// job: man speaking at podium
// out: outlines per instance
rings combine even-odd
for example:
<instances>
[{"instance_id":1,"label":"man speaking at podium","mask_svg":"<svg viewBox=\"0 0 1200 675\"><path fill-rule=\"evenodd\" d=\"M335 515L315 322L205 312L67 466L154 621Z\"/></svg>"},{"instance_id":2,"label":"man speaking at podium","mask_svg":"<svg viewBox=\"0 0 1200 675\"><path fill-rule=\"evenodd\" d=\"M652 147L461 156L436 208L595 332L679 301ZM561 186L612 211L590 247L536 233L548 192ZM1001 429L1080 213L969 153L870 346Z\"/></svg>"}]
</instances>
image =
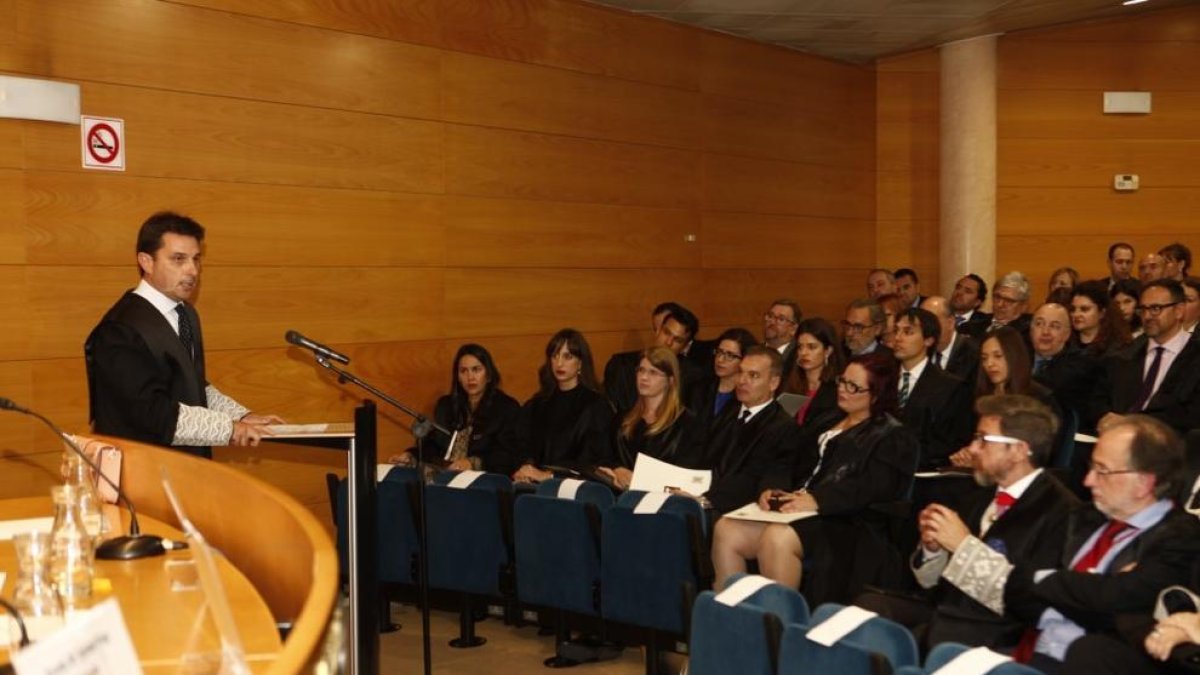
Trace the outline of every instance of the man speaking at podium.
<instances>
[{"instance_id":1,"label":"man speaking at podium","mask_svg":"<svg viewBox=\"0 0 1200 675\"><path fill-rule=\"evenodd\" d=\"M160 212L145 220L138 234L136 254L141 280L137 287L127 292L112 306L87 338L84 347L90 402L90 416L94 432L172 447L211 459L211 445L257 445L268 424L283 422L275 415L256 415L206 381L203 344L198 313L188 302L199 286L204 228L191 218L170 212Z\"/></svg>"}]
</instances>

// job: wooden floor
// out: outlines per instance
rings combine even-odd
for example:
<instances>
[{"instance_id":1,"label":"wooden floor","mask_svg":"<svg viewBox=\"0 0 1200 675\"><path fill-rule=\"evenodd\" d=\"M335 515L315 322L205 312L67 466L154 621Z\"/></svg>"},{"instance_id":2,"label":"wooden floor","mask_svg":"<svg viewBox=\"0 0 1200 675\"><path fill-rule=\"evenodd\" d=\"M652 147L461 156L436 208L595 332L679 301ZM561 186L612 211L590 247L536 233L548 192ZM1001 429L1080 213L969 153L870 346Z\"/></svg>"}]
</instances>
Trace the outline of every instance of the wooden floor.
<instances>
[{"instance_id":1,"label":"wooden floor","mask_svg":"<svg viewBox=\"0 0 1200 675\"><path fill-rule=\"evenodd\" d=\"M450 675L485 673L492 675L565 672L592 675L636 675L645 671L640 648L627 648L620 659L599 663L584 664L561 671L546 668L541 662L554 654L554 636L539 636L537 626L514 627L505 625L501 619L490 618L475 625L477 635L487 638L487 644L471 649L453 649L446 643L458 635L458 615L450 612L435 611L431 613L432 672ZM392 620L402 626L401 630L380 636L380 673L409 675L422 673L421 615L414 606L392 603Z\"/></svg>"}]
</instances>

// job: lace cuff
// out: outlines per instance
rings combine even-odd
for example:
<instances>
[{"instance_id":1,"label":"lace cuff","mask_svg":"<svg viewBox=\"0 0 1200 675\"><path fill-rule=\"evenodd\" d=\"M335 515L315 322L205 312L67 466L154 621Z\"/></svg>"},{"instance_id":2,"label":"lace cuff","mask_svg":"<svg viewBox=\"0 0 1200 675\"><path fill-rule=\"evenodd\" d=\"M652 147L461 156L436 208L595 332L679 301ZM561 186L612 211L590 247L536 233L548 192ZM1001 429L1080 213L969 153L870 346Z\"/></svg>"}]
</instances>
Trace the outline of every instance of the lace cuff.
<instances>
[{"instance_id":1,"label":"lace cuff","mask_svg":"<svg viewBox=\"0 0 1200 675\"><path fill-rule=\"evenodd\" d=\"M954 553L942 576L966 594L1000 616L1005 612L1004 599L1004 590L1007 579L1012 570L1013 566L1004 555L987 546L983 541L973 536L968 536Z\"/></svg>"},{"instance_id":2,"label":"lace cuff","mask_svg":"<svg viewBox=\"0 0 1200 675\"><path fill-rule=\"evenodd\" d=\"M233 399L226 395L210 384L206 388L207 406L209 410L222 414L234 421L238 421L251 411Z\"/></svg>"},{"instance_id":3,"label":"lace cuff","mask_svg":"<svg viewBox=\"0 0 1200 675\"><path fill-rule=\"evenodd\" d=\"M181 403L174 436L170 444L178 446L215 446L227 445L233 433L233 422L227 414L204 407L186 405Z\"/></svg>"}]
</instances>

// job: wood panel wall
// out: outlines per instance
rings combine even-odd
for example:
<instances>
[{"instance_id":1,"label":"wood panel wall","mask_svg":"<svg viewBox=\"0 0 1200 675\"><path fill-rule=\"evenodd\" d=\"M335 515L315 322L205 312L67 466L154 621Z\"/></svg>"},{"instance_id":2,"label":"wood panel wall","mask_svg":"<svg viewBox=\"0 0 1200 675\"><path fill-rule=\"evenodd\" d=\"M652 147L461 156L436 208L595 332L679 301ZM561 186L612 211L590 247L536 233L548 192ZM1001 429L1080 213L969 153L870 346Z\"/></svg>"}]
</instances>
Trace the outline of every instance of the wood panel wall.
<instances>
[{"instance_id":1,"label":"wood panel wall","mask_svg":"<svg viewBox=\"0 0 1200 675\"><path fill-rule=\"evenodd\" d=\"M212 382L257 410L278 412L294 421L348 420L359 392L339 389L307 356L283 344L286 329L299 330L349 353L356 372L427 411L448 383L451 355L463 341L481 341L495 353L510 393L530 396L546 338L564 325L585 330L601 364L615 351L644 344L651 306L672 298L698 309L707 336L736 323L759 330L761 311L773 296L797 296L808 313L838 317L875 257L875 85L872 71L568 0L385 0L248 3L237 0L0 0L0 72L78 82L85 114L121 117L127 124L128 171L120 174L81 170L78 126L0 120L0 359L0 393L44 412L71 430L87 427L87 399L80 345L95 322L122 291L135 284L134 233L145 216L164 207L189 213L209 228L200 299ZM39 494L52 480L57 450L48 433L17 417L0 418L0 495ZM317 508L325 501L322 475L343 459L330 452L273 447L217 455L275 483ZM385 410L382 430L384 455L408 445L407 420Z\"/></svg>"},{"instance_id":2,"label":"wood panel wall","mask_svg":"<svg viewBox=\"0 0 1200 675\"><path fill-rule=\"evenodd\" d=\"M1200 174L1196 160L1200 152L1200 5L1138 15L1132 19L1082 24L1005 36L999 42L997 270L1024 269L1035 285L1035 298L1043 297L1051 270L1063 265L1074 265L1087 279L1104 276L1107 246L1120 239L1132 243L1140 255L1179 239L1200 253ZM1103 91L1147 91L1152 93L1153 111L1147 115L1106 115L1101 112ZM1114 174L1139 174L1142 187L1134 193L1116 192L1112 186Z\"/></svg>"},{"instance_id":3,"label":"wood panel wall","mask_svg":"<svg viewBox=\"0 0 1200 675\"><path fill-rule=\"evenodd\" d=\"M1034 303L1044 298L1050 273L1059 266L1072 265L1087 279L1104 276L1107 246L1118 240L1130 241L1141 255L1178 239L1200 254L1200 175L1200 68L1200 5L1002 36L998 43L998 154L997 273L1020 269L1032 279ZM938 215L938 51L933 48L877 62L878 262L887 267L912 259L920 270L937 267ZM1148 115L1103 115L1101 107L1103 91L1151 91L1154 111ZM1136 173L1142 178L1140 191L1120 194L1111 187L1116 173ZM944 292L955 280L940 279Z\"/></svg>"}]
</instances>

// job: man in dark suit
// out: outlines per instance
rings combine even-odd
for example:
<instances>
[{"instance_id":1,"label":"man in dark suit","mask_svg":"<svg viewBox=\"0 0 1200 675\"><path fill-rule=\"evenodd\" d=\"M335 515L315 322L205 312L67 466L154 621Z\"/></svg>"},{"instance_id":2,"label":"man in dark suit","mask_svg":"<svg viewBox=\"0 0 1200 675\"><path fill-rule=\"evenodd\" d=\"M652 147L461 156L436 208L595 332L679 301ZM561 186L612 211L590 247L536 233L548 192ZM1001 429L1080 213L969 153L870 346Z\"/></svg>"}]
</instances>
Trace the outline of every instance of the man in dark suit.
<instances>
[{"instance_id":1,"label":"man in dark suit","mask_svg":"<svg viewBox=\"0 0 1200 675\"><path fill-rule=\"evenodd\" d=\"M642 349L614 354L605 366L603 383L606 394L618 415L622 415L633 407L637 400L636 371L642 357ZM680 305L675 305L658 325L654 338L654 346L665 346L678 355L689 345L699 329L699 322L693 313ZM690 359L679 358L681 397L684 402L692 400L692 388L698 385L707 375L701 366Z\"/></svg>"},{"instance_id":2,"label":"man in dark suit","mask_svg":"<svg viewBox=\"0 0 1200 675\"><path fill-rule=\"evenodd\" d=\"M924 601L874 593L862 597L856 602L913 626L929 646L946 640L999 649L1014 647L1024 630L1021 621L1005 610L1000 590L987 584L987 575L969 577L973 583L951 582L960 570L971 569L982 551L989 560L994 554L1007 561L1030 560L1040 567L1054 567L1061 556L1068 512L1079 504L1072 494L1042 467L1049 458L1058 421L1049 408L1034 398L1016 395L985 396L976 403L979 419L971 446L976 482L996 489L977 489L956 511L937 503L927 506L920 515L921 544L912 557L913 573L920 585L933 591Z\"/></svg>"},{"instance_id":3,"label":"man in dark suit","mask_svg":"<svg viewBox=\"0 0 1200 675\"><path fill-rule=\"evenodd\" d=\"M1030 328L1030 336L1034 351L1033 378L1051 390L1064 413L1071 412L1075 414L1081 429L1089 431L1094 430L1096 419L1092 404L1095 385L1100 373L1100 364L1081 350L1068 344L1071 333L1071 320L1066 308L1055 303L1045 303L1035 311Z\"/></svg>"},{"instance_id":4,"label":"man in dark suit","mask_svg":"<svg viewBox=\"0 0 1200 675\"><path fill-rule=\"evenodd\" d=\"M1125 242L1115 242L1108 249L1107 265L1110 271L1109 276L1101 280L1106 283L1107 287L1110 292L1117 281L1132 278L1135 251L1132 245Z\"/></svg>"},{"instance_id":5,"label":"man in dark suit","mask_svg":"<svg viewBox=\"0 0 1200 675\"><path fill-rule=\"evenodd\" d=\"M1123 415L1139 412L1161 420L1182 434L1200 426L1200 345L1182 327L1184 293L1180 284L1172 280L1158 280L1143 286L1139 307L1147 340L1137 342L1134 348L1109 360L1097 389L1099 398L1097 408L1105 413L1099 422L1100 429L1119 421Z\"/></svg>"},{"instance_id":6,"label":"man in dark suit","mask_svg":"<svg viewBox=\"0 0 1200 675\"><path fill-rule=\"evenodd\" d=\"M931 358L934 364L950 374L963 380L973 390L979 363L979 344L971 338L957 331L955 317L946 299L939 296L931 296L921 303L921 308L930 311L938 320L940 327L940 336L935 350Z\"/></svg>"},{"instance_id":7,"label":"man in dark suit","mask_svg":"<svg viewBox=\"0 0 1200 675\"><path fill-rule=\"evenodd\" d=\"M795 340L797 327L803 316L798 303L792 299L782 298L774 301L763 317L763 343L768 347L777 351L782 357L782 382L786 382L795 365L797 356Z\"/></svg>"},{"instance_id":8,"label":"man in dark suit","mask_svg":"<svg viewBox=\"0 0 1200 675\"><path fill-rule=\"evenodd\" d=\"M886 314L882 306L873 299L860 298L853 301L847 306L845 318L842 322L844 350L848 358L872 353L876 351L889 349L880 342L886 326Z\"/></svg>"},{"instance_id":9,"label":"man in dark suit","mask_svg":"<svg viewBox=\"0 0 1200 675\"><path fill-rule=\"evenodd\" d=\"M901 366L898 381L899 418L916 436L920 445L919 469L930 470L949 465L950 455L967 445L974 425L971 410L971 393L964 381L933 366L930 359L940 336L940 324L931 312L911 307L897 315L893 350Z\"/></svg>"},{"instance_id":10,"label":"man in dark suit","mask_svg":"<svg viewBox=\"0 0 1200 675\"><path fill-rule=\"evenodd\" d=\"M967 323L959 327L959 330L981 341L987 333L1001 326L1011 326L1028 339L1028 331L1031 315L1027 312L1030 293L1030 284L1026 276L1018 271L1012 271L1000 278L994 285L992 293L992 301L993 311L991 323L987 325L980 321Z\"/></svg>"},{"instance_id":11,"label":"man in dark suit","mask_svg":"<svg viewBox=\"0 0 1200 675\"><path fill-rule=\"evenodd\" d=\"M1170 497L1179 493L1183 486L1184 454L1182 441L1172 429L1154 418L1135 414L1112 424L1100 434L1086 482L1096 507L1074 510L1069 517L1060 569L1041 569L1037 563L1018 559L1004 577L1004 605L1037 632L1028 632L1015 653L1018 658L1028 656L1030 664L1050 674L1056 671L1073 650L1073 644L1087 633L1117 636L1139 646L1146 633L1119 635L1122 616L1150 614L1161 588L1191 582L1196 559L1200 558L1200 521L1175 505Z\"/></svg>"},{"instance_id":12,"label":"man in dark suit","mask_svg":"<svg viewBox=\"0 0 1200 675\"><path fill-rule=\"evenodd\" d=\"M988 288L983 279L977 275L972 273L964 276L957 281L950 300L950 306L955 316L956 329L968 335L973 334L973 324L981 323L987 326L991 323L992 315L980 310L987 298Z\"/></svg>"},{"instance_id":13,"label":"man in dark suit","mask_svg":"<svg viewBox=\"0 0 1200 675\"><path fill-rule=\"evenodd\" d=\"M782 359L777 351L764 346L755 346L747 350L739 365L739 378L735 393L740 405L727 405L715 422L705 450L707 467L714 471L713 484L700 501L717 516L756 500L759 494L759 486L766 473L774 467L788 465L795 454L798 428L793 420L773 398L782 377Z\"/></svg>"},{"instance_id":14,"label":"man in dark suit","mask_svg":"<svg viewBox=\"0 0 1200 675\"><path fill-rule=\"evenodd\" d=\"M902 308L919 308L926 298L926 296L921 295L920 282L915 270L905 267L896 270L894 274L896 293L900 297Z\"/></svg>"},{"instance_id":15,"label":"man in dark suit","mask_svg":"<svg viewBox=\"0 0 1200 675\"><path fill-rule=\"evenodd\" d=\"M210 458L212 445L256 445L266 430L266 425L283 421L274 415L255 415L206 380L203 340L198 313L189 303L199 285L204 228L191 218L163 211L145 221L138 234L136 257L141 277L138 287L123 294L92 331L84 345L89 391L91 423L96 432L167 446Z\"/></svg>"}]
</instances>

